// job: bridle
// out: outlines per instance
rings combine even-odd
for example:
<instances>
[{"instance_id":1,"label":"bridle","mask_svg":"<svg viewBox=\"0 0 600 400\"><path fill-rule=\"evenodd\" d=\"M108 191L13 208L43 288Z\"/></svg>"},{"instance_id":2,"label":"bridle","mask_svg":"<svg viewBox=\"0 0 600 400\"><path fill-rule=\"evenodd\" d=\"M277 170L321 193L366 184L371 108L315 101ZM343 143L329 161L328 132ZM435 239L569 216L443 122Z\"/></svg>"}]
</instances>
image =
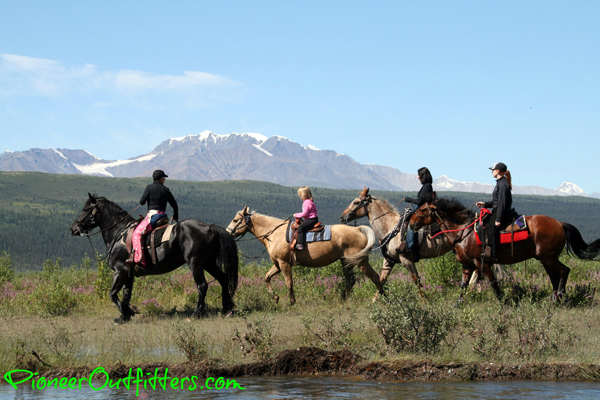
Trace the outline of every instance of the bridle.
<instances>
[{"instance_id":1,"label":"bridle","mask_svg":"<svg viewBox=\"0 0 600 400\"><path fill-rule=\"evenodd\" d=\"M121 223L141 206L141 204L121 219L109 227L100 230L91 234L88 233L89 231L84 230L81 224L85 219L90 218L90 223L94 226L90 229L94 229L97 225L95 218L98 211L98 206L97 202L96 202L90 212L83 217L76 220L76 233L79 233L80 236L87 237L89 242L92 249L92 254L95 255L95 250L92 242L90 237L106 231L111 229ZM105 256L100 259L96 258L96 262L102 261L107 258L117 241L116 237L109 247L107 251Z\"/></svg>"},{"instance_id":2,"label":"bridle","mask_svg":"<svg viewBox=\"0 0 600 400\"><path fill-rule=\"evenodd\" d=\"M367 195L366 197L362 198L361 199L359 203L351 210L348 213L345 220L347 225L350 219L350 218L354 216L355 218L353 219L357 219L356 216L357 211L364 207L365 211L365 216L369 217L368 216L368 211L367 207L368 205L372 200L372 199L371 195Z\"/></svg>"},{"instance_id":3,"label":"bridle","mask_svg":"<svg viewBox=\"0 0 600 400\"><path fill-rule=\"evenodd\" d=\"M247 227L248 227L250 231L250 226L252 222L251 218L252 214L245 214L236 225L233 229L227 228L226 229L230 234L234 235L237 231ZM239 226L242 222L246 222L243 226ZM247 231L240 235L243 237Z\"/></svg>"}]
</instances>

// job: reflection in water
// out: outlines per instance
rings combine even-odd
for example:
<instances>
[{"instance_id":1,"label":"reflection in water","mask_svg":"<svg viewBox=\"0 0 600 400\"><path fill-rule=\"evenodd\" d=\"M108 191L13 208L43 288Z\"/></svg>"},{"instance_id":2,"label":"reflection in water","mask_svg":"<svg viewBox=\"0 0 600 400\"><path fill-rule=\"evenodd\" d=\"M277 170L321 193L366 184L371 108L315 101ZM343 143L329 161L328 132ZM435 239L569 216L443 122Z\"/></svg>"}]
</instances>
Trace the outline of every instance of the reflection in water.
<instances>
[{"instance_id":1,"label":"reflection in water","mask_svg":"<svg viewBox=\"0 0 600 400\"><path fill-rule=\"evenodd\" d=\"M287 399L294 398L323 399L357 399L361 398L380 399L414 398L419 399L454 399L458 398L493 399L521 399L525 398L564 399L600 399L600 386L593 382L521 381L473 382L392 382L364 381L359 378L329 377L277 376L279 377L256 377L235 379L245 390L234 389L185 391L181 390L141 390L137 398L135 390L126 391L106 388L96 391L90 389L72 390L52 389L36 390L25 384L17 390L8 385L0 384L0 399L30 400L35 399L82 399L90 400L99 399L218 399Z\"/></svg>"}]
</instances>

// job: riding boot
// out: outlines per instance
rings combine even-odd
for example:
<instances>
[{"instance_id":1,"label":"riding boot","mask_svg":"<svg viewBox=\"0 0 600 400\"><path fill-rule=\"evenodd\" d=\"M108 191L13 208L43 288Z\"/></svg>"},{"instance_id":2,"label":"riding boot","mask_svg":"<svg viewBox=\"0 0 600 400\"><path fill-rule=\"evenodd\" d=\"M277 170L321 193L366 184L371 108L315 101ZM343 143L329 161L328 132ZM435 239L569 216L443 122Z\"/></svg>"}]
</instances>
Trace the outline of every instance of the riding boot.
<instances>
[{"instance_id":1,"label":"riding boot","mask_svg":"<svg viewBox=\"0 0 600 400\"><path fill-rule=\"evenodd\" d=\"M412 253L413 263L415 263L419 261L420 259L419 250L419 246L416 240L414 241L412 248Z\"/></svg>"}]
</instances>

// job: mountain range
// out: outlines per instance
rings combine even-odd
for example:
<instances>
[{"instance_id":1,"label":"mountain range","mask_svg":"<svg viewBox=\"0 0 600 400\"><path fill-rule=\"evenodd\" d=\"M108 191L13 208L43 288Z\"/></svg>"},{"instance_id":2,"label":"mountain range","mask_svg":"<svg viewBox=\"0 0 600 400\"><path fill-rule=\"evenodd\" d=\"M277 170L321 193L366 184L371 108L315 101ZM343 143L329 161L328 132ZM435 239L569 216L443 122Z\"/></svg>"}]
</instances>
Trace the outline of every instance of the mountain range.
<instances>
[{"instance_id":1,"label":"mountain range","mask_svg":"<svg viewBox=\"0 0 600 400\"><path fill-rule=\"evenodd\" d=\"M349 156L330 150L321 150L309 145L304 146L281 136L268 137L254 133L218 135L210 131L205 131L199 134L165 140L149 153L124 160L102 160L85 150L57 149L32 149L25 151L3 152L0 156L0 171L34 171L58 174L81 174L112 177L149 177L155 169L164 169L172 179L195 181L248 180L264 181L287 186L307 186L341 189L356 189L365 186L375 190L416 191L421 187L416 175L402 172L392 167L373 164L360 164ZM515 194L551 195L574 195L600 198L600 193L587 194L574 183L565 182L555 189L549 189L536 186L516 186L512 189ZM443 175L433 181L435 191L485 192L491 193L494 186L490 184L456 181Z\"/></svg>"}]
</instances>

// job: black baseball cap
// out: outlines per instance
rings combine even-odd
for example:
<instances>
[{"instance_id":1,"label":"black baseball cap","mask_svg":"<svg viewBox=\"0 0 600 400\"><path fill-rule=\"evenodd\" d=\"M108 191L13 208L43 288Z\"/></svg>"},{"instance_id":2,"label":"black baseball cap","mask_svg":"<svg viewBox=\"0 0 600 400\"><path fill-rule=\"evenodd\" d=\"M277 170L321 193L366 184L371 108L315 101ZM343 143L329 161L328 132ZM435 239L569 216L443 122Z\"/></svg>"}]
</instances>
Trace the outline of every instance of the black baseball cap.
<instances>
[{"instance_id":1,"label":"black baseball cap","mask_svg":"<svg viewBox=\"0 0 600 400\"><path fill-rule=\"evenodd\" d=\"M164 177L165 178L169 177L167 176L163 170L155 170L153 173L153 180L157 181L158 180Z\"/></svg>"},{"instance_id":2,"label":"black baseball cap","mask_svg":"<svg viewBox=\"0 0 600 400\"><path fill-rule=\"evenodd\" d=\"M507 165L501 162L498 162L493 165L493 166L488 169L493 170L499 169L498 170L501 172L506 172L507 170Z\"/></svg>"}]
</instances>

